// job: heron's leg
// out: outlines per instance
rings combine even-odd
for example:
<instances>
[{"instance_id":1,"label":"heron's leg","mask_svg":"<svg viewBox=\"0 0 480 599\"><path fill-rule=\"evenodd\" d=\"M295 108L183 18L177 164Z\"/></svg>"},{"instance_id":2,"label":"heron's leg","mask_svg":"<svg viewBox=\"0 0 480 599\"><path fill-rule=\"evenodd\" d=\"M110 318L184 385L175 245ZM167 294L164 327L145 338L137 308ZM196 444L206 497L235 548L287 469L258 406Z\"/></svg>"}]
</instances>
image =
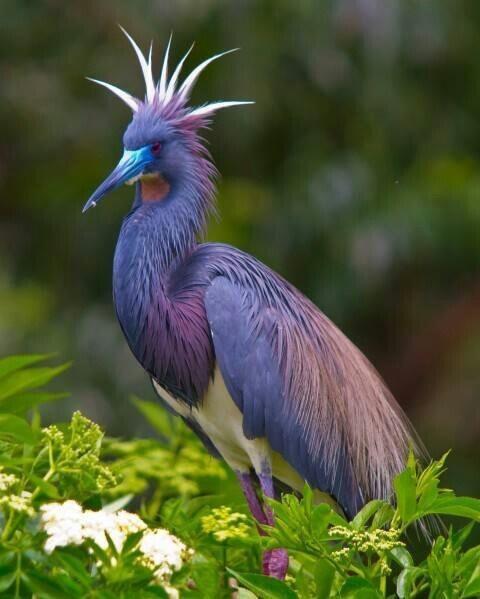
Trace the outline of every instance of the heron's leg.
<instances>
[{"instance_id":1,"label":"heron's leg","mask_svg":"<svg viewBox=\"0 0 480 599\"><path fill-rule=\"evenodd\" d=\"M251 513L255 519L260 524L269 524L256 491L253 478L249 471L238 471L237 469L236 474L244 494ZM259 534L265 534L260 528L259 530Z\"/></svg>"},{"instance_id":2,"label":"heron's leg","mask_svg":"<svg viewBox=\"0 0 480 599\"><path fill-rule=\"evenodd\" d=\"M265 552L263 556L263 572L268 575L283 580L285 577L288 569L289 559L287 551L281 548L277 548ZM271 469L269 463L263 463L260 471L257 475L259 480L261 489L265 497L275 498L273 479ZM263 509L268 525L274 526L275 522L274 516L272 510L268 505L264 505Z\"/></svg>"},{"instance_id":3,"label":"heron's leg","mask_svg":"<svg viewBox=\"0 0 480 599\"><path fill-rule=\"evenodd\" d=\"M241 486L251 513L255 519L260 524L274 525L274 520L272 512L268 506L263 506L258 497L254 482L254 478L250 473L236 470L236 474ZM286 551L282 549L266 550L262 557L262 572L267 575L282 579L284 578L288 567L288 555ZM266 495L271 492L268 496L273 496L273 483L269 486L268 480L265 477L263 486L259 476L259 480L262 488L262 492ZM266 534L261 527L258 527L259 534L263 536Z\"/></svg>"}]
</instances>

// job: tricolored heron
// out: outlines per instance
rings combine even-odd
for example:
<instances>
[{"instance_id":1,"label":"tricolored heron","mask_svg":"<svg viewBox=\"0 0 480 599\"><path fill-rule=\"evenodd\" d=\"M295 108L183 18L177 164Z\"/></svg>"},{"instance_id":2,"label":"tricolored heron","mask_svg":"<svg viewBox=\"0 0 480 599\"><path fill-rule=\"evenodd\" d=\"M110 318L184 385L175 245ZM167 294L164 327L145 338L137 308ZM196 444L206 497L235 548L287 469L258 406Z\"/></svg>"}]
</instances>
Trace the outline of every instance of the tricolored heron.
<instances>
[{"instance_id":1,"label":"tricolored heron","mask_svg":"<svg viewBox=\"0 0 480 599\"><path fill-rule=\"evenodd\" d=\"M124 219L115 251L113 274L114 301L119 322L133 354L151 378L162 402L187 422L211 452L222 457L237 475L253 515L260 523L274 524L274 518L261 496L273 497L277 482L300 492L306 480L317 492L332 499L350 518L371 498L390 498L393 478L402 468L413 434L408 421L372 365L347 337L309 300L284 279L249 254L223 243L198 243L215 203L215 168L199 134L219 109L250 103L242 101L219 101L196 107L188 106L192 89L203 68L227 52L206 59L180 83L180 73L190 50L168 78L168 43L158 84L152 76L152 49L146 58L131 37L126 33L138 57L147 89L143 101L108 83L94 80L124 100L134 115L123 136L124 153L118 165L87 201L84 210L95 205L110 191L125 183L135 183L135 195L132 207ZM283 578L289 561L284 550L267 551L263 561L263 572Z\"/></svg>"}]
</instances>

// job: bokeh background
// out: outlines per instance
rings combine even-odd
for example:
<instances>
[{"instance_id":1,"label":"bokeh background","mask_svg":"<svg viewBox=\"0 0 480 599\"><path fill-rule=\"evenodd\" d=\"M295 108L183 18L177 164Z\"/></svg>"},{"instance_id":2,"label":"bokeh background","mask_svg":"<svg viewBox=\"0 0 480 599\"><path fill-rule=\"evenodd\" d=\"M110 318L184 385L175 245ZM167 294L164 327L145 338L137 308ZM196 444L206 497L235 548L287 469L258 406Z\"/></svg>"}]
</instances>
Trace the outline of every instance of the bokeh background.
<instances>
[{"instance_id":1,"label":"bokeh background","mask_svg":"<svg viewBox=\"0 0 480 599\"><path fill-rule=\"evenodd\" d=\"M221 174L218 195L221 219L210 226L209 239L235 244L271 265L311 297L363 350L376 365L415 424L434 457L453 447L447 479L459 493L480 494L480 417L480 5L479 1L339 0L162 0L116 1L2 0L0 27L0 354L54 351L74 364L60 383L73 392L70 399L48 410L47 418L64 418L76 407L104 425L109 433L127 436L145 433L143 421L129 401L132 393L153 400L153 391L125 345L111 303L111 262L118 229L131 200L132 189L119 190L95 210L81 216L83 202L121 156L121 137L130 115L117 99L83 79L86 75L106 79L141 95L142 81L136 59L116 23L123 24L145 50L153 37L157 70L170 31L174 31L173 58L179 60L193 39L197 43L188 64L192 66L215 52L236 46L243 50L212 65L198 83L193 100L199 103L214 99L255 99L255 106L222 112L207 136Z\"/></svg>"}]
</instances>

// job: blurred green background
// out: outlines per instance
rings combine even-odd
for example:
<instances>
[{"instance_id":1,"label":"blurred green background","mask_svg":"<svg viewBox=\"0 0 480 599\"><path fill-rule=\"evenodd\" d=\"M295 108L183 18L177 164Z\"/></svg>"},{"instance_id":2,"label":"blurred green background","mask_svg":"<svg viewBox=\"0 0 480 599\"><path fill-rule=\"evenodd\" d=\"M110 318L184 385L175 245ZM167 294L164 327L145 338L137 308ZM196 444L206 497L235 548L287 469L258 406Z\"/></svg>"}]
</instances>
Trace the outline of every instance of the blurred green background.
<instances>
[{"instance_id":1,"label":"blurred green background","mask_svg":"<svg viewBox=\"0 0 480 599\"><path fill-rule=\"evenodd\" d=\"M145 49L153 37L157 70L170 31L174 31L173 58L178 61L193 40L197 43L188 63L190 67L217 51L239 46L243 50L210 66L199 82L192 100L255 99L256 105L223 112L206 135L221 175L218 194L221 219L210 226L209 239L232 243L264 260L310 296L363 350L376 365L415 424L434 457L453 447L448 480L458 492L479 495L480 385L480 5L479 1L339 0L262 0L90 1L81 2L2 0L0 43L0 354L55 351L75 363L62 381L73 397L49 410L47 418L65 418L76 407L105 426L110 434L134 435L144 433L143 421L128 399L132 393L154 399L147 378L131 357L115 319L111 298L111 262L118 229L132 198L130 187L108 198L99 208L82 216L82 204L122 154L121 139L130 114L120 101L83 79L86 75L105 79L141 95L143 83L134 54L116 24L121 23Z\"/></svg>"}]
</instances>

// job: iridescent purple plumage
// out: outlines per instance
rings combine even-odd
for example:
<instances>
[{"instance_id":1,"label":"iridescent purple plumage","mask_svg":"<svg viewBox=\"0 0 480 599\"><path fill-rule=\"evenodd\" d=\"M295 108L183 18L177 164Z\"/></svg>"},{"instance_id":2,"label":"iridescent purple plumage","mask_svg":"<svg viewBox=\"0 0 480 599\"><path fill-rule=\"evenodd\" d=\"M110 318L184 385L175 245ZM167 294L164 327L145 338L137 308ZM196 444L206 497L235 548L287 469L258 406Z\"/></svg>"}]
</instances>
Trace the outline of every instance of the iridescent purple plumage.
<instances>
[{"instance_id":1,"label":"iridescent purple plumage","mask_svg":"<svg viewBox=\"0 0 480 599\"><path fill-rule=\"evenodd\" d=\"M114 258L113 288L117 316L132 352L154 381L169 394L168 404L179 412L212 451L220 455L225 445L224 431L217 428L224 414L213 414L218 421L210 428L206 407L216 370L222 376L228 395L220 406L227 419L241 414L242 439L226 439L252 460L244 468L235 468L257 520L262 517L252 494L251 474L253 470L264 494L272 496L275 479L291 485L292 476L333 497L349 518L354 515L367 500L391 496L393 477L400 471L414 435L404 415L367 359L305 296L258 260L228 245L198 243L214 205L214 179L216 170L198 134L216 110L237 104L233 102L214 103L194 110L187 106L189 92L200 71L212 60L204 61L177 90L179 67L168 83L165 60L160 81L156 87L151 77L151 54L148 61L141 55L140 60L148 91L144 102L105 83L133 109L134 116L124 135L125 153L117 168L92 196L86 206L95 205L106 192L129 179L137 179L134 203L122 226ZM266 556L265 571L283 577L287 564L283 552ZM221 434L218 439L204 430L205 426ZM271 515L264 507L263 516L272 524Z\"/></svg>"}]
</instances>

